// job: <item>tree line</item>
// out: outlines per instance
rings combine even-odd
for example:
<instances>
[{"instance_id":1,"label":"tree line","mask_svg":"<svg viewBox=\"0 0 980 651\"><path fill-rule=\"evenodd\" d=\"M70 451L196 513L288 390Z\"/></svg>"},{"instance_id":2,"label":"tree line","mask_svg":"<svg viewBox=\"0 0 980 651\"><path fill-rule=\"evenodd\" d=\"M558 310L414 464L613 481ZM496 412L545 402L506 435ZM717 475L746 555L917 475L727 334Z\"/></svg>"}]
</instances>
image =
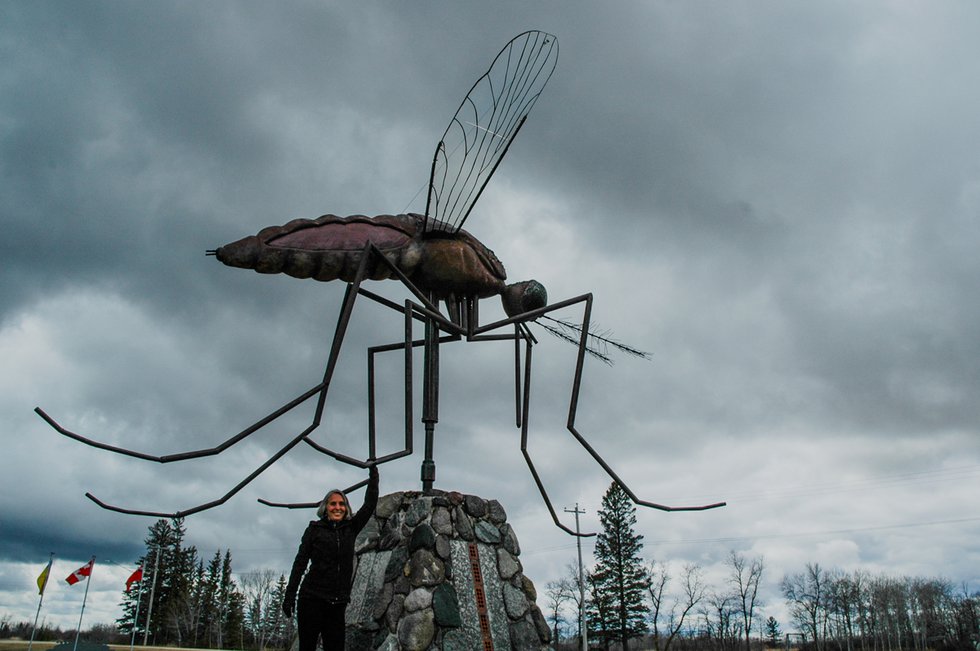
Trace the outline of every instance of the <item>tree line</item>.
<instances>
[{"instance_id":1,"label":"tree line","mask_svg":"<svg viewBox=\"0 0 980 651\"><path fill-rule=\"evenodd\" d=\"M569 566L564 578L547 583L542 608L548 614L556 649L580 650L582 613L588 621L585 633L590 647L605 650L654 649L658 651L747 651L764 646L781 647L789 640L791 646L816 651L974 651L980 647L980 593L955 588L946 579L893 578L861 572L849 573L808 564L804 572L783 577L780 586L795 629L788 639L779 622L771 616L761 622L759 590L765 568L764 559L730 551L725 562L728 572L722 587L707 585L702 568L693 562L677 569L666 562L646 561L641 556L643 537L634 532L636 506L615 482L606 493L598 512L601 528L595 543L595 565L585 571L580 585L578 567Z\"/></svg>"},{"instance_id":2,"label":"tree line","mask_svg":"<svg viewBox=\"0 0 980 651\"><path fill-rule=\"evenodd\" d=\"M195 546L184 546L185 528L182 519L156 521L150 528L145 542L147 552L137 562L144 569L140 589L124 591L121 605L123 615L116 622L119 632L127 638L155 645L202 648L247 649L287 648L293 636L293 622L282 614L280 607L285 593L286 581L284 576L268 570L238 575L238 582L233 574L231 550L217 551L207 562L199 556Z\"/></svg>"},{"instance_id":3,"label":"tree line","mask_svg":"<svg viewBox=\"0 0 980 651\"><path fill-rule=\"evenodd\" d=\"M799 630L817 650L834 649L845 651L889 651L895 649L976 649L980 640L980 593L969 594L965 587L958 589L947 579L907 577L895 578L857 571L852 573L822 568L819 564L807 564L804 572L785 577L780 586Z\"/></svg>"},{"instance_id":4,"label":"tree line","mask_svg":"<svg viewBox=\"0 0 980 651\"><path fill-rule=\"evenodd\" d=\"M758 592L765 568L764 559L730 551L726 559L727 575L722 586L708 586L702 568L693 562L679 567L663 561L645 561L641 555L643 536L635 533L636 507L615 482L604 495L599 513L601 528L595 543L595 564L585 572L580 585L578 568L570 565L565 577L548 583L539 603L551 623L555 650L581 649L581 614L586 613L589 648L607 651L642 649L661 651L752 651L764 645L780 647L789 632L791 646L813 651L974 651L980 647L980 595L943 579L908 577L895 578L862 572L849 573L808 563L804 572L785 576L779 584L791 618L786 633L772 616L761 621ZM122 593L122 615L114 625L99 623L83 634L90 642L147 644L165 646L258 650L288 648L294 636L294 622L281 613L286 581L283 574L270 570L234 575L231 550L217 551L206 563L194 546L186 546L183 520L160 520L149 527L145 553L138 561L144 572L139 586ZM0 618L0 637L29 637L31 624ZM43 625L37 632L37 640L65 639L69 634Z\"/></svg>"},{"instance_id":5,"label":"tree line","mask_svg":"<svg viewBox=\"0 0 980 651\"><path fill-rule=\"evenodd\" d=\"M272 570L233 574L231 550L218 551L208 560L201 558L195 546L185 546L186 530L182 519L167 520L161 519L150 526L145 541L146 553L136 561L142 569L142 578L123 593L121 602L122 616L113 623L98 623L82 632L82 638L90 643L123 644L201 648L256 650L288 648L294 636L295 623L283 615L281 608L286 588L285 576ZM0 618L0 638L31 638L32 622L13 623L7 615ZM67 631L40 622L34 637L37 641L57 641L74 637L74 630Z\"/></svg>"}]
</instances>

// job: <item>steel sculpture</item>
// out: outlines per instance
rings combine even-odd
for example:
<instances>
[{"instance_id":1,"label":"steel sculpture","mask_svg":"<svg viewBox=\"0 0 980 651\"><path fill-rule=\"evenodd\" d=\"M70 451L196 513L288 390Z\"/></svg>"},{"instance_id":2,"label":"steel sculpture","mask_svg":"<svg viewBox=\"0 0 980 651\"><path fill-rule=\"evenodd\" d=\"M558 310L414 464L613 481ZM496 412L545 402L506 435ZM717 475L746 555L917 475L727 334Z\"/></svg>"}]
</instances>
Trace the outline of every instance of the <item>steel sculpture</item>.
<instances>
[{"instance_id":1,"label":"steel sculpture","mask_svg":"<svg viewBox=\"0 0 980 651\"><path fill-rule=\"evenodd\" d=\"M572 435L637 505L668 511L696 511L724 506L724 502L697 506L669 506L639 499L574 426L586 353L608 361L609 346L629 354L646 355L590 330L593 295L587 294L549 304L544 286L533 280L507 285L505 269L493 252L461 228L550 77L558 59L557 37L540 31L528 31L511 40L466 95L437 146L431 168L425 214L338 217L334 215L290 221L208 252L226 265L323 281L342 280L348 284L321 382L218 446L160 457L105 444L67 430L38 407L35 411L61 434L91 446L137 458L163 463L216 455L314 397L316 402L312 423L221 498L172 514L112 506L87 493L99 506L116 512L157 517L181 517L221 505L300 442L341 462L365 469L413 454L414 436L412 369L414 348L423 347L423 395L421 420L426 430L421 476L423 491L431 491L435 480L434 437L438 415L440 346L453 341L514 341L516 426L521 429L521 451L534 481L556 525L571 535L582 535L561 523L527 449L532 347L536 340L528 326L534 323L578 346L566 427ZM357 297L369 299L404 315L404 336L401 341L368 349L368 458L362 461L320 445L309 436L319 425L341 348ZM375 422L374 357L379 353L402 350L405 356L405 436L404 449L378 457ZM400 305L362 287L364 280L394 279L402 283L413 296ZM479 300L500 295L506 318L480 325ZM551 313L576 305L584 310L581 323L553 318ZM424 335L415 340L413 330L416 321L423 323ZM296 508L312 504L279 504L261 500L266 505Z\"/></svg>"}]
</instances>

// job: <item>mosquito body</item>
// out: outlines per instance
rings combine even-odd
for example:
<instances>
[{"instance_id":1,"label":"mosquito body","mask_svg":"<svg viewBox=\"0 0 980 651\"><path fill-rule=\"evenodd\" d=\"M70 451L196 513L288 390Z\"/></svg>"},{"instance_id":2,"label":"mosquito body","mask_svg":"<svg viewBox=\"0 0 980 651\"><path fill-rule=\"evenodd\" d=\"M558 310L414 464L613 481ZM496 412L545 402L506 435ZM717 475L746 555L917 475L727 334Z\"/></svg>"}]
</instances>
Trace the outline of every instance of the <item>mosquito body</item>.
<instances>
[{"instance_id":1,"label":"mosquito body","mask_svg":"<svg viewBox=\"0 0 980 651\"><path fill-rule=\"evenodd\" d=\"M377 280L405 278L424 293L442 302L457 299L480 299L500 295L508 317L547 305L547 294L540 282L528 281L507 285L505 268L494 252L465 230L449 231L439 222L426 231L426 216L418 214L368 216L358 215L344 217L325 215L313 220L295 219L284 225L264 228L257 234L230 243L211 252L223 263L229 266L254 270L260 273L282 273L293 277L323 281L341 280L348 283L354 281L362 262L366 263L364 279ZM369 244L378 254L364 253Z\"/></svg>"}]
</instances>

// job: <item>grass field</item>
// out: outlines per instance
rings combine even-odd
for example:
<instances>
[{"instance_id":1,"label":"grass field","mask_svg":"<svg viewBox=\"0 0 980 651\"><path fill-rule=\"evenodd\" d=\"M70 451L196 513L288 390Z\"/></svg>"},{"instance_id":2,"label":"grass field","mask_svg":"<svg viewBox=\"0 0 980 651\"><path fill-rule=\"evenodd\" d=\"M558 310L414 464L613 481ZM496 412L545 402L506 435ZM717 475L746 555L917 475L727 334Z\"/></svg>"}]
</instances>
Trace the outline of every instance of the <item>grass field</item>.
<instances>
[{"instance_id":1,"label":"grass field","mask_svg":"<svg viewBox=\"0 0 980 651\"><path fill-rule=\"evenodd\" d=\"M0 640L0 651L24 651L28 648L29 642L25 640ZM32 651L47 651L59 643L54 641L35 641L31 647ZM157 647L136 645L133 650L146 651L184 651L177 647ZM129 644L121 645L109 644L110 651L129 651ZM201 651L197 649L185 651Z\"/></svg>"}]
</instances>

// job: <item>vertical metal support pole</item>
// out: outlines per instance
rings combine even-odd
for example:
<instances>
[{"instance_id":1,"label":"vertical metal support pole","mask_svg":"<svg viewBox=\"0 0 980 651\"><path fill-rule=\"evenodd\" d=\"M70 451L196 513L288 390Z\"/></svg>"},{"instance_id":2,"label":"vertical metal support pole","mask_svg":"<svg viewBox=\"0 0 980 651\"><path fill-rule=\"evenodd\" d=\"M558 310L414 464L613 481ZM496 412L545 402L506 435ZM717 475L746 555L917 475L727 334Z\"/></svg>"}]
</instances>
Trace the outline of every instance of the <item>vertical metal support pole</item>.
<instances>
[{"instance_id":1,"label":"vertical metal support pole","mask_svg":"<svg viewBox=\"0 0 980 651\"><path fill-rule=\"evenodd\" d=\"M39 601L28 647L28 651L31 651L35 637L36 629L40 611L43 603L43 597L46 586L50 577L50 572L52 567L54 552L50 552L49 561L43 573L43 580L39 586Z\"/></svg>"},{"instance_id":2,"label":"vertical metal support pole","mask_svg":"<svg viewBox=\"0 0 980 651\"><path fill-rule=\"evenodd\" d=\"M368 365L367 369L368 383L368 459L375 460L377 447L376 442L375 379L375 369L374 356L373 352L369 349L367 359Z\"/></svg>"},{"instance_id":3,"label":"vertical metal support pole","mask_svg":"<svg viewBox=\"0 0 980 651\"><path fill-rule=\"evenodd\" d=\"M578 583L580 598L580 613L579 623L580 629L581 651L587 651L588 647L587 636L587 621L585 605L583 568L581 544L582 537L577 535L576 539L578 554ZM578 509L578 503L576 503L574 510L564 509L564 512L575 513L576 534L580 533L579 524L579 515L586 512Z\"/></svg>"},{"instance_id":4,"label":"vertical metal support pole","mask_svg":"<svg viewBox=\"0 0 980 651\"><path fill-rule=\"evenodd\" d=\"M405 435L404 448L411 453L414 443L414 392L413 388L414 378L414 350L412 345L413 337L413 313L411 301L406 300L404 312L405 318L404 363L405 400L404 405L404 429Z\"/></svg>"},{"instance_id":5,"label":"vertical metal support pole","mask_svg":"<svg viewBox=\"0 0 980 651\"><path fill-rule=\"evenodd\" d=\"M86 586L81 609L78 626L76 630L76 634L73 647L73 651L77 651L78 644L80 635L80 631L90 585L92 581L92 577L94 573L95 565L95 556L93 555L90 561L91 566L89 570L89 574L86 581Z\"/></svg>"},{"instance_id":6,"label":"vertical metal support pole","mask_svg":"<svg viewBox=\"0 0 980 651\"><path fill-rule=\"evenodd\" d=\"M148 610L145 627L143 641L143 646L146 647L150 630L152 612L159 565L159 557L162 550L160 545L158 545L155 550L154 560L153 579L151 584L151 588L148 606Z\"/></svg>"},{"instance_id":7,"label":"vertical metal support pole","mask_svg":"<svg viewBox=\"0 0 980 651\"><path fill-rule=\"evenodd\" d=\"M423 488L423 493L431 493L435 479L434 444L434 434L435 426L438 420L439 358L439 326L433 319L427 317L425 324L424 368L423 393L423 411L422 418L425 428L425 441L424 458L421 469L421 477ZM430 295L430 300L435 304L436 298Z\"/></svg>"},{"instance_id":8,"label":"vertical metal support pole","mask_svg":"<svg viewBox=\"0 0 980 651\"><path fill-rule=\"evenodd\" d=\"M141 575L139 582L137 602L133 614L130 649L128 651L133 651L135 644L135 640L137 632L137 626L143 588L144 582ZM144 563L140 565L141 569L145 563L144 559ZM129 583L127 586L127 592L129 588Z\"/></svg>"},{"instance_id":9,"label":"vertical metal support pole","mask_svg":"<svg viewBox=\"0 0 980 651\"><path fill-rule=\"evenodd\" d=\"M514 337L515 349L514 353L515 365L515 399L516 427L521 428L523 423L522 414L521 365L521 346L522 340L520 326L515 324L514 331Z\"/></svg>"}]
</instances>

